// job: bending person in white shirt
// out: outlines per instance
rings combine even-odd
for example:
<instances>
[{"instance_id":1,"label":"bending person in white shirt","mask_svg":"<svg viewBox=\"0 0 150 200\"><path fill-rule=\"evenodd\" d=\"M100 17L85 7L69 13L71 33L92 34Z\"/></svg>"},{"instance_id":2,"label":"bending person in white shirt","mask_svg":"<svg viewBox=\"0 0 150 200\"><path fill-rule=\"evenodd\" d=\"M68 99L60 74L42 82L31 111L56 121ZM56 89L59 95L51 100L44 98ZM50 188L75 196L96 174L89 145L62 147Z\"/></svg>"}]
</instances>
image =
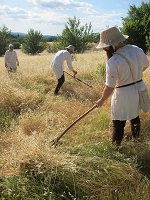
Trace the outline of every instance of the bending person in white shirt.
<instances>
[{"instance_id":1,"label":"bending person in white shirt","mask_svg":"<svg viewBox=\"0 0 150 200\"><path fill-rule=\"evenodd\" d=\"M18 65L19 67L19 62L16 51L14 51L14 47L11 43L9 46L9 51L8 49L5 53L5 58L4 56L5 60L5 66L9 73L10 72L16 72L17 68Z\"/></svg>"},{"instance_id":2,"label":"bending person in white shirt","mask_svg":"<svg viewBox=\"0 0 150 200\"><path fill-rule=\"evenodd\" d=\"M74 73L75 76L77 73L78 72L74 70L72 66L72 58L71 54L74 53L74 46L70 45L67 48L66 46L66 50L61 50L56 53L53 59L51 64L51 68L54 72L58 81L58 83L55 89L54 94L54 95L58 95L58 93L65 80L64 73L63 68L64 70L64 61L66 60L68 68Z\"/></svg>"}]
</instances>

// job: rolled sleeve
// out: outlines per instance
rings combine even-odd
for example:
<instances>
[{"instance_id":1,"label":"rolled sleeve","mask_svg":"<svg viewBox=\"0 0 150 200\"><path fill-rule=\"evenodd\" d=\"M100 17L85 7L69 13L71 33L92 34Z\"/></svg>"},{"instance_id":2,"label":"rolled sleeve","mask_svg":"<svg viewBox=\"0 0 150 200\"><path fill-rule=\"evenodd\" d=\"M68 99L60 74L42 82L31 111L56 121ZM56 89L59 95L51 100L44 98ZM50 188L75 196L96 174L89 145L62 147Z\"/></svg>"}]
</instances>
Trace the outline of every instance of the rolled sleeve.
<instances>
[{"instance_id":1,"label":"rolled sleeve","mask_svg":"<svg viewBox=\"0 0 150 200\"><path fill-rule=\"evenodd\" d=\"M117 76L117 72L116 68L108 66L106 66L106 81L105 85L110 87L115 88L116 84Z\"/></svg>"},{"instance_id":2,"label":"rolled sleeve","mask_svg":"<svg viewBox=\"0 0 150 200\"><path fill-rule=\"evenodd\" d=\"M72 58L70 54L69 56L67 56L66 60L68 67L70 70L71 71L73 71L72 60Z\"/></svg>"}]
</instances>

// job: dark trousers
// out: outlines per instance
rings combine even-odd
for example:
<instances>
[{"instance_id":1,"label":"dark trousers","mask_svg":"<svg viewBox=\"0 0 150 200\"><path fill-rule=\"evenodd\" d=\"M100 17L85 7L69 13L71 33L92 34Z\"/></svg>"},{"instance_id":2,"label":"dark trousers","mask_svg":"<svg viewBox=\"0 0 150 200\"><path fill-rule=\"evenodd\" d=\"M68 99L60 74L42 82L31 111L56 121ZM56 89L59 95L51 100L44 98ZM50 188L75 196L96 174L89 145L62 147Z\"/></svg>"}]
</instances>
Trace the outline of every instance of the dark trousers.
<instances>
[{"instance_id":1,"label":"dark trousers","mask_svg":"<svg viewBox=\"0 0 150 200\"><path fill-rule=\"evenodd\" d=\"M59 80L58 78L58 83L55 89L54 94L57 95L61 87L65 81L65 78L64 73Z\"/></svg>"},{"instance_id":2,"label":"dark trousers","mask_svg":"<svg viewBox=\"0 0 150 200\"><path fill-rule=\"evenodd\" d=\"M112 143L117 143L115 144L120 145L124 135L124 128L126 123L126 119L125 121L116 120L111 121L113 122L113 128L112 139ZM139 116L135 118L130 121L132 136L135 140L138 136L139 138L140 128L140 120Z\"/></svg>"}]
</instances>

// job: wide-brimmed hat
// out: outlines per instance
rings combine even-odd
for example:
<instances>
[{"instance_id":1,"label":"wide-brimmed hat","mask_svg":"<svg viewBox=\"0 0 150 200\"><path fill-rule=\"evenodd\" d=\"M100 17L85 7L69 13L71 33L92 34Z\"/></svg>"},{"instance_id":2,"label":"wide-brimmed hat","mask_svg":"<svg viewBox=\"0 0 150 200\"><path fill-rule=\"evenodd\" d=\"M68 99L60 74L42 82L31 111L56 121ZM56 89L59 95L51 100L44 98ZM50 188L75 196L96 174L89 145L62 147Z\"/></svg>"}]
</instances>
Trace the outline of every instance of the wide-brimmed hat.
<instances>
[{"instance_id":1,"label":"wide-brimmed hat","mask_svg":"<svg viewBox=\"0 0 150 200\"><path fill-rule=\"evenodd\" d=\"M72 51L73 52L74 52L74 48L75 49L73 45L69 45L68 47L65 47L65 49L68 49Z\"/></svg>"},{"instance_id":2,"label":"wide-brimmed hat","mask_svg":"<svg viewBox=\"0 0 150 200\"><path fill-rule=\"evenodd\" d=\"M100 41L97 47L95 48L103 48L114 45L119 44L117 43L122 42L129 37L128 35L124 35L115 27L111 27L109 28L108 28L100 33Z\"/></svg>"}]
</instances>

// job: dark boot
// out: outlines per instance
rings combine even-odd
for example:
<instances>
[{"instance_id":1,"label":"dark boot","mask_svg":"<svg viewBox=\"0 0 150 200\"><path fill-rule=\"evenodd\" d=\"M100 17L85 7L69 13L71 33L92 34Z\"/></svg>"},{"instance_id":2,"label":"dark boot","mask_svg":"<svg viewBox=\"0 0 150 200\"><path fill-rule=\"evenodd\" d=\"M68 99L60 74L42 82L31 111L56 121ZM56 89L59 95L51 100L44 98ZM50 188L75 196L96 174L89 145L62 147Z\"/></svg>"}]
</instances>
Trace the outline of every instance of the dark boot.
<instances>
[{"instance_id":1,"label":"dark boot","mask_svg":"<svg viewBox=\"0 0 150 200\"><path fill-rule=\"evenodd\" d=\"M133 119L132 119L130 123L131 123L131 128L132 136L133 140L137 140L135 139L139 138L140 130L140 125L141 127L140 120L139 116L137 117Z\"/></svg>"},{"instance_id":2,"label":"dark boot","mask_svg":"<svg viewBox=\"0 0 150 200\"><path fill-rule=\"evenodd\" d=\"M126 122L127 121L113 120L113 127L112 140L112 144L114 144L118 146L120 146L124 135L124 129Z\"/></svg>"}]
</instances>

